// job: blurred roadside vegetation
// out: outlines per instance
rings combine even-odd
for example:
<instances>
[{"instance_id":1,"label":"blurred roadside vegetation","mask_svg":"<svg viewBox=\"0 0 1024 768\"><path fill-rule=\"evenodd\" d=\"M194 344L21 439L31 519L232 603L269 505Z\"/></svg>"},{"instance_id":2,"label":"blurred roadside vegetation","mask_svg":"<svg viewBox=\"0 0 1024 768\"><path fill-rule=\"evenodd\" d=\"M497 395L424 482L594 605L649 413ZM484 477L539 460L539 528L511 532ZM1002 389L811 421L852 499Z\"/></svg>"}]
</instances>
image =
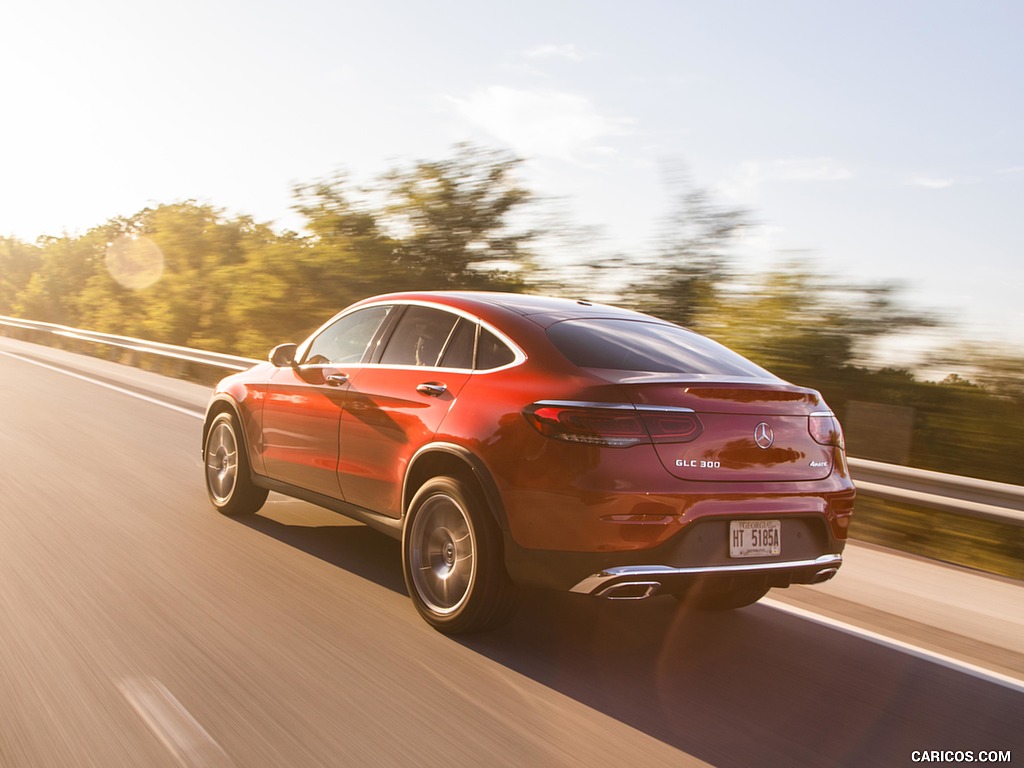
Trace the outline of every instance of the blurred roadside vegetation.
<instances>
[{"instance_id":1,"label":"blurred roadside vegetation","mask_svg":"<svg viewBox=\"0 0 1024 768\"><path fill-rule=\"evenodd\" d=\"M668 212L646 251L611 255L554 222L544 223L543 205L518 178L519 159L497 150L459 144L448 158L400 166L362 187L341 174L295 187L294 208L305 222L301 232L285 231L193 201L161 205L101 224L83 234L42 237L33 244L0 236L0 313L262 359L275 343L300 340L339 309L360 298L393 290L470 289L559 293L629 306L691 327L732 347L786 379L819 389L844 421L853 456L894 460L887 454L872 455L872 446L906 444L896 461L923 468L1024 485L1024 357L968 342L939 361L953 373L940 382L924 380L914 370L872 366L871 346L881 339L940 324L940 319L902 306L899 285L859 284L811 271L795 262L748 274L733 254L739 239L752 222L750 212L721 205L678 174L670 184ZM864 403L886 406L906 415L907 435L866 439L879 412L854 408ZM561 256L549 245L577 237Z\"/></svg>"},{"instance_id":2,"label":"blurred roadside vegetation","mask_svg":"<svg viewBox=\"0 0 1024 768\"><path fill-rule=\"evenodd\" d=\"M957 514L945 511L862 495L857 498L850 530L852 538L924 557L1024 581L1024 530L1019 525Z\"/></svg>"}]
</instances>

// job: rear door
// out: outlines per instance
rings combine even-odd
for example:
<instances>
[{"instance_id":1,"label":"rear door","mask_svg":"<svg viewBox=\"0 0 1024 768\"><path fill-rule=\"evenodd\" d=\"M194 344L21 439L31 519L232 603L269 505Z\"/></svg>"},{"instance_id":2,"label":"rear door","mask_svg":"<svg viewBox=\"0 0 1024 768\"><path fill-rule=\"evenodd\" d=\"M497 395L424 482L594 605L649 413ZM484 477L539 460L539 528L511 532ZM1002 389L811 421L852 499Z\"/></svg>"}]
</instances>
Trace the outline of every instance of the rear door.
<instances>
[{"instance_id":1,"label":"rear door","mask_svg":"<svg viewBox=\"0 0 1024 768\"><path fill-rule=\"evenodd\" d=\"M395 518L401 516L401 492L406 469L414 453L434 436L471 374L478 324L468 319L436 307L410 305L404 310L386 344L378 362L365 366L351 383L341 419L338 479L346 501Z\"/></svg>"}]
</instances>

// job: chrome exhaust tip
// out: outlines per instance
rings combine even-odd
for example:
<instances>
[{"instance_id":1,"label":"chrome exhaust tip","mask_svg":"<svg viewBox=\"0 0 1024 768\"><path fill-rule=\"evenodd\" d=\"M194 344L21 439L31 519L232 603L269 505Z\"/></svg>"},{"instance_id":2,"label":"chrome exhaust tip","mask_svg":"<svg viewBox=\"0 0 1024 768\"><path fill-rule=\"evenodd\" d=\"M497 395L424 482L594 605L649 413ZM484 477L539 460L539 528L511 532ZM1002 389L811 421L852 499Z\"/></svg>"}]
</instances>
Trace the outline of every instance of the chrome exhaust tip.
<instances>
[{"instance_id":1,"label":"chrome exhaust tip","mask_svg":"<svg viewBox=\"0 0 1024 768\"><path fill-rule=\"evenodd\" d=\"M810 582L812 584L819 584L829 580L838 573L838 568L828 568L817 572Z\"/></svg>"},{"instance_id":2,"label":"chrome exhaust tip","mask_svg":"<svg viewBox=\"0 0 1024 768\"><path fill-rule=\"evenodd\" d=\"M598 598L610 600L642 600L653 596L661 586L660 582L647 581L625 582L616 584L606 588L594 594Z\"/></svg>"}]
</instances>

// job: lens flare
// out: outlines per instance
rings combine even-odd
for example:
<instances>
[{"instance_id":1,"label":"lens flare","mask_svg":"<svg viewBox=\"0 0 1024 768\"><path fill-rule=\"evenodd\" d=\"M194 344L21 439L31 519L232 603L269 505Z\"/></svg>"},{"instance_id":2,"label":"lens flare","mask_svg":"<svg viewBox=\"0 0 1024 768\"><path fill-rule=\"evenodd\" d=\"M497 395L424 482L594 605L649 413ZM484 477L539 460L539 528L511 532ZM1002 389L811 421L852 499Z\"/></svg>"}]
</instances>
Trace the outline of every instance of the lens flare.
<instances>
[{"instance_id":1,"label":"lens flare","mask_svg":"<svg viewBox=\"0 0 1024 768\"><path fill-rule=\"evenodd\" d=\"M121 285L132 290L141 290L151 286L161 278L164 266L164 259L161 249L150 239L145 237L120 236L106 248L105 262L106 267L111 276Z\"/></svg>"}]
</instances>

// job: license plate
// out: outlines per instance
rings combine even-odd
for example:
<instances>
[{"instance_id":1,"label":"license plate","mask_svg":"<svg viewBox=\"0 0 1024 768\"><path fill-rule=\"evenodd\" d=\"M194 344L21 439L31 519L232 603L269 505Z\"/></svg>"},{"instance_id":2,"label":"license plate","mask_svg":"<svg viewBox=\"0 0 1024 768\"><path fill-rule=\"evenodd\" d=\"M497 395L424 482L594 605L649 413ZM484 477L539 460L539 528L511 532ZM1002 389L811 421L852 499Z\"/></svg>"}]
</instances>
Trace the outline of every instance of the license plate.
<instances>
[{"instance_id":1,"label":"license plate","mask_svg":"<svg viewBox=\"0 0 1024 768\"><path fill-rule=\"evenodd\" d=\"M777 520L758 520L754 521L730 521L730 557L737 558L778 556L781 552L781 522Z\"/></svg>"}]
</instances>

